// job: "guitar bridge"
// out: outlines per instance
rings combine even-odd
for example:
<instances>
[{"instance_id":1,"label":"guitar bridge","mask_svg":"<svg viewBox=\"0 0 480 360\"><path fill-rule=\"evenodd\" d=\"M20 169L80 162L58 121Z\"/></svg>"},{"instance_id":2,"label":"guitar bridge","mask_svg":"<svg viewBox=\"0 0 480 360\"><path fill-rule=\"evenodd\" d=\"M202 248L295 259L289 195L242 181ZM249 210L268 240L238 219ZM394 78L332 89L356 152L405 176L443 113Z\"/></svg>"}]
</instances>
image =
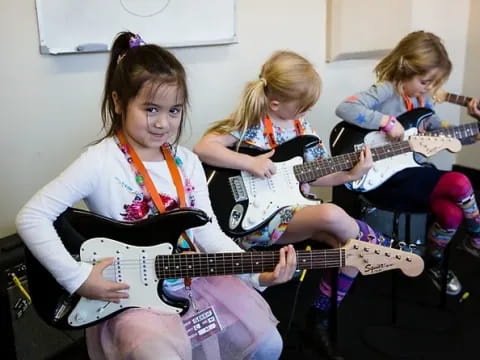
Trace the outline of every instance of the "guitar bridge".
<instances>
[{"instance_id":1,"label":"guitar bridge","mask_svg":"<svg viewBox=\"0 0 480 360\"><path fill-rule=\"evenodd\" d=\"M228 179L230 186L235 202L239 202L241 201L248 200L248 197L246 189L243 180L241 176L234 176L236 177L231 177Z\"/></svg>"}]
</instances>

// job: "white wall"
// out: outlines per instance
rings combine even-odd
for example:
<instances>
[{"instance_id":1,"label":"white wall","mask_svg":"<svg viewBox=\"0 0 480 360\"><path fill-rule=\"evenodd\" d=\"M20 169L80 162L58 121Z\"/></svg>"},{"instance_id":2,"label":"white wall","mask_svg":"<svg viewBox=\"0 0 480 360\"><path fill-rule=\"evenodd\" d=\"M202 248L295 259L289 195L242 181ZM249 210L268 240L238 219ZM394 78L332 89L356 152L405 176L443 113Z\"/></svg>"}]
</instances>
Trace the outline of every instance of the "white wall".
<instances>
[{"instance_id":1,"label":"white wall","mask_svg":"<svg viewBox=\"0 0 480 360\"><path fill-rule=\"evenodd\" d=\"M462 94L473 97L480 97L480 84L478 75L480 72L480 64L479 60L480 56L480 23L478 20L477 15L480 11L480 1L473 0L471 3L470 15L468 25L469 26L467 48L464 85ZM478 156L480 152L480 141L472 145L466 146L457 157L456 163L460 165L469 167L480 170L480 160ZM470 123L476 121L468 115L465 109L462 109L462 123Z\"/></svg>"},{"instance_id":2,"label":"white wall","mask_svg":"<svg viewBox=\"0 0 480 360\"><path fill-rule=\"evenodd\" d=\"M452 73L448 81L444 86L446 90L455 93L462 93L465 70L466 53L468 33L468 21L470 10L470 0L458 0L454 2L446 0L418 0L413 2L414 6L412 10L412 19L413 29L418 29L423 28L433 32L443 39L453 65ZM436 106L436 111L442 119L456 125L460 124L461 107L443 103ZM447 152L443 152L435 157L437 166L446 169L450 169L452 163L456 160L456 155L451 155Z\"/></svg>"},{"instance_id":3,"label":"white wall","mask_svg":"<svg viewBox=\"0 0 480 360\"><path fill-rule=\"evenodd\" d=\"M87 143L96 138L100 129L99 106L108 54L91 54L55 56L39 55L38 38L34 0L14 1L0 0L0 31L3 35L0 61L0 151L2 155L0 162L1 175L0 202L0 237L14 232L13 219L22 205L43 185L53 178L76 157ZM373 80L372 70L378 60L359 60L325 64L325 47L326 9L325 0L300 0L294 3L288 0L237 0L239 44L226 46L177 49L173 51L185 65L189 73L191 100L191 130L185 141L187 146L193 145L199 138L208 124L229 114L236 104L245 82L257 77L261 65L275 49L291 49L304 55L316 65L324 80L324 90L319 102L308 116L326 141L336 121L333 111L339 102L353 92L367 88ZM412 7L412 29L424 29L433 31L443 38L454 63L454 69L448 90L459 93L462 88L469 0L414 0ZM459 114L454 107L442 104L438 111L458 124ZM392 14L392 26L395 26L395 14Z\"/></svg>"}]
</instances>

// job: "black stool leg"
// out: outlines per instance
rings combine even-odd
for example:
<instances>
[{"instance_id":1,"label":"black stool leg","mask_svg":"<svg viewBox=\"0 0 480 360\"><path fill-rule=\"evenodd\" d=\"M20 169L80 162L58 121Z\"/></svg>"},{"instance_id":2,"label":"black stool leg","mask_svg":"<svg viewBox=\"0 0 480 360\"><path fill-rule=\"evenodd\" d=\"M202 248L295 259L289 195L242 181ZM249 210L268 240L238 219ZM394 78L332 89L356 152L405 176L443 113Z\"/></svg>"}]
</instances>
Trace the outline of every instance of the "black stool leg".
<instances>
[{"instance_id":1,"label":"black stool leg","mask_svg":"<svg viewBox=\"0 0 480 360\"><path fill-rule=\"evenodd\" d=\"M391 284L392 284L391 293L391 318L392 324L395 324L397 320L397 288L396 284L397 280L397 271L391 271L391 275L392 279ZM402 213L394 212L393 221L393 227L392 236L395 241L399 242L399 220Z\"/></svg>"},{"instance_id":2,"label":"black stool leg","mask_svg":"<svg viewBox=\"0 0 480 360\"><path fill-rule=\"evenodd\" d=\"M448 273L449 257L451 242L449 242L444 251L442 264L441 265L441 281L440 302L440 308L445 309L446 305L447 291L447 277Z\"/></svg>"},{"instance_id":3,"label":"black stool leg","mask_svg":"<svg viewBox=\"0 0 480 360\"><path fill-rule=\"evenodd\" d=\"M411 215L412 214L408 213L406 214L405 215L405 241L407 245L410 245L411 243L411 235L410 231L411 227Z\"/></svg>"}]
</instances>

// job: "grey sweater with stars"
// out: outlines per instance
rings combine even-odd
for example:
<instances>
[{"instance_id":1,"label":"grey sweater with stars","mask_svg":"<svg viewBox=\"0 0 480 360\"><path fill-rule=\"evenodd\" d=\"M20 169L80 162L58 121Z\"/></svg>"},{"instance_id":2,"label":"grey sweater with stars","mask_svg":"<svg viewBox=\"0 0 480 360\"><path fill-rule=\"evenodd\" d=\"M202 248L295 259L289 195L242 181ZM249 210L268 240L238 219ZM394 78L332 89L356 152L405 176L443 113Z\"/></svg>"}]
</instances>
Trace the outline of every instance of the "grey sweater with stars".
<instances>
[{"instance_id":1,"label":"grey sweater with stars","mask_svg":"<svg viewBox=\"0 0 480 360\"><path fill-rule=\"evenodd\" d=\"M398 116L407 111L407 108L404 99L398 94L391 82L382 82L374 84L367 90L356 94L348 98L339 105L336 109L336 115L347 122L363 128L375 130L379 129L381 120L384 115ZM435 114L424 120L422 124L417 124L420 130L429 131L437 129L441 127L441 119ZM430 95L423 95L424 107L433 109L433 102ZM421 106L417 98L410 98L415 109Z\"/></svg>"}]
</instances>

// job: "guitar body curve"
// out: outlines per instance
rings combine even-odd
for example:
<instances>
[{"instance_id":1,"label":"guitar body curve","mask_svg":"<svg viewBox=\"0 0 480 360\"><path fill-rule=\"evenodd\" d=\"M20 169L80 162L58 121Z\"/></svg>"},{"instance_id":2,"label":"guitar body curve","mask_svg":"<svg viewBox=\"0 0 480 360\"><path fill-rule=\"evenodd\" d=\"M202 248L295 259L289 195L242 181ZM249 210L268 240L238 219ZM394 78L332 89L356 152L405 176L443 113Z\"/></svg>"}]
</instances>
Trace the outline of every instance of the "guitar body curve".
<instances>
[{"instance_id":1,"label":"guitar body curve","mask_svg":"<svg viewBox=\"0 0 480 360\"><path fill-rule=\"evenodd\" d=\"M116 257L116 251L128 252L129 257L133 256L140 259L137 252L142 250L151 256L175 252L177 248L177 241L182 232L189 228L203 225L210 220L203 211L195 209L179 209L152 217L135 223L121 222L78 209L69 208L56 219L54 225L64 245L73 257L79 260L92 262L93 251L98 260L107 257ZM29 288L33 304L39 316L47 323L58 328L80 328L91 326L112 316L128 308L142 306L142 304L114 308L113 304L108 310L108 315L103 314L97 319L91 321L83 316L84 310L77 318L77 323L73 323L69 317L79 304L89 303L98 308L100 301L85 299L76 294L71 295L63 288L59 284L40 262L26 249L27 276L29 280ZM182 314L188 310L189 304L187 299L177 298L163 291L163 281L156 279L154 292L151 285L149 299L153 299L153 292L158 299L158 307L162 307L162 311ZM103 246L105 253L94 249L93 242L101 240L106 244L113 241L116 245ZM84 248L88 239L91 247ZM116 277L113 281L119 281Z\"/></svg>"},{"instance_id":2,"label":"guitar body curve","mask_svg":"<svg viewBox=\"0 0 480 360\"><path fill-rule=\"evenodd\" d=\"M336 125L332 131L330 139L332 155L338 155L360 150L365 144L372 148L390 143L392 143L384 133L361 128L355 125L342 121ZM384 159L375 161L369 172L363 178L345 185L351 190L359 192L367 192L376 188L385 182L396 173L406 168L420 166L415 159L415 152L406 152L401 154L392 156ZM405 129L404 140L408 140L411 135L417 135L419 123L434 114L433 110L425 108L417 108L400 115L397 119Z\"/></svg>"},{"instance_id":3,"label":"guitar body curve","mask_svg":"<svg viewBox=\"0 0 480 360\"><path fill-rule=\"evenodd\" d=\"M277 173L269 179L259 179L245 171L216 167L203 164L207 177L211 203L220 226L225 233L232 237L240 237L245 236L263 227L280 211L289 205L317 205L320 201L305 198L300 190L300 182L294 177L293 166L303 163L303 157L305 149L317 145L319 141L318 137L311 135L303 135L288 141L275 148L275 152L271 159L276 165ZM256 148L242 147L238 152L252 156L257 156L270 151Z\"/></svg>"}]
</instances>

